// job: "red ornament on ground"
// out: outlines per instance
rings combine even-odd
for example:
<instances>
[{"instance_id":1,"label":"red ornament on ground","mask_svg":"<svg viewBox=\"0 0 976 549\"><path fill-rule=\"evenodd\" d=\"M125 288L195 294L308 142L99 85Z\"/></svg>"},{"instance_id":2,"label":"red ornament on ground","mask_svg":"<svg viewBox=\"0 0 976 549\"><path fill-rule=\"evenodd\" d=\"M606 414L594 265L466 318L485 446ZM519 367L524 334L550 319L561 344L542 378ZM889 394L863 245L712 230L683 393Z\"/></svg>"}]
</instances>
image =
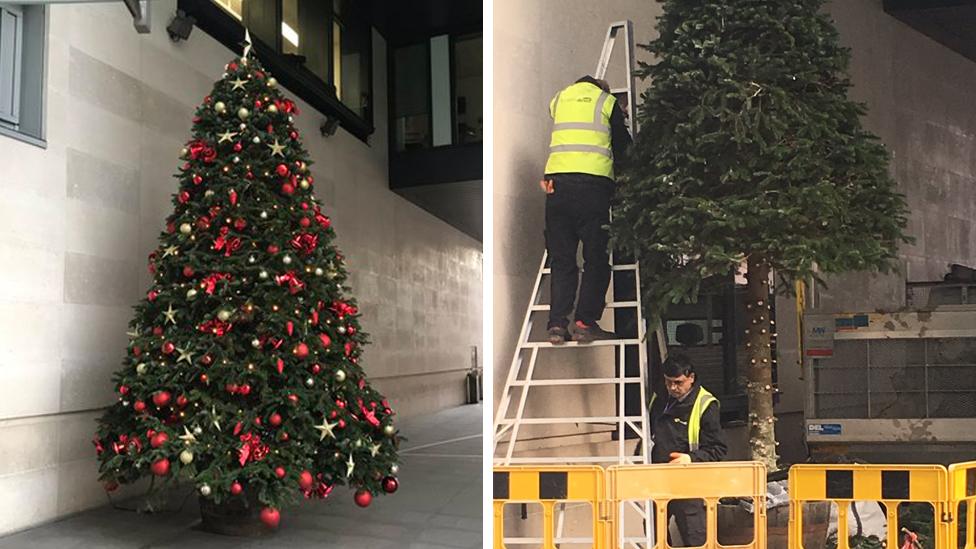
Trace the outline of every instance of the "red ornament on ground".
<instances>
[{"instance_id":1,"label":"red ornament on ground","mask_svg":"<svg viewBox=\"0 0 976 549\"><path fill-rule=\"evenodd\" d=\"M384 478L382 484L383 488L386 493L392 493L396 492L399 486L398 480L394 477L389 476Z\"/></svg>"},{"instance_id":2,"label":"red ornament on ground","mask_svg":"<svg viewBox=\"0 0 976 549\"><path fill-rule=\"evenodd\" d=\"M309 490L313 486L314 480L313 476L309 471L305 470L300 473L298 481L300 487L304 490Z\"/></svg>"},{"instance_id":3,"label":"red ornament on ground","mask_svg":"<svg viewBox=\"0 0 976 549\"><path fill-rule=\"evenodd\" d=\"M236 496L241 494L243 490L242 486L239 482L235 482L231 484L230 491L231 494Z\"/></svg>"},{"instance_id":4,"label":"red ornament on ground","mask_svg":"<svg viewBox=\"0 0 976 549\"><path fill-rule=\"evenodd\" d=\"M162 458L157 460L151 464L151 469L152 473L158 476L166 476L170 471L170 463L168 459Z\"/></svg>"},{"instance_id":5,"label":"red ornament on ground","mask_svg":"<svg viewBox=\"0 0 976 549\"><path fill-rule=\"evenodd\" d=\"M153 401L156 406L161 407L165 407L170 403L171 399L171 394L167 391L161 391L153 394Z\"/></svg>"},{"instance_id":6,"label":"red ornament on ground","mask_svg":"<svg viewBox=\"0 0 976 549\"><path fill-rule=\"evenodd\" d=\"M269 421L272 426L277 427L282 423L282 417L279 413L275 412L269 417Z\"/></svg>"},{"instance_id":7,"label":"red ornament on ground","mask_svg":"<svg viewBox=\"0 0 976 549\"><path fill-rule=\"evenodd\" d=\"M153 448L158 448L167 442L169 439L168 435L164 432L158 432L153 435L150 440L150 443Z\"/></svg>"},{"instance_id":8,"label":"red ornament on ground","mask_svg":"<svg viewBox=\"0 0 976 549\"><path fill-rule=\"evenodd\" d=\"M370 505L372 500L372 494L365 490L361 490L356 492L354 498L357 505L364 508Z\"/></svg>"},{"instance_id":9,"label":"red ornament on ground","mask_svg":"<svg viewBox=\"0 0 976 549\"><path fill-rule=\"evenodd\" d=\"M119 486L119 485L116 481L105 482L104 489L108 492L112 492L116 490Z\"/></svg>"},{"instance_id":10,"label":"red ornament on ground","mask_svg":"<svg viewBox=\"0 0 976 549\"><path fill-rule=\"evenodd\" d=\"M143 412L146 408L146 404L142 401L135 401L133 404L133 410L137 412Z\"/></svg>"},{"instance_id":11,"label":"red ornament on ground","mask_svg":"<svg viewBox=\"0 0 976 549\"><path fill-rule=\"evenodd\" d=\"M280 466L275 468L275 473L278 478L283 478L286 476L286 472L284 468Z\"/></svg>"},{"instance_id":12,"label":"red ornament on ground","mask_svg":"<svg viewBox=\"0 0 976 549\"><path fill-rule=\"evenodd\" d=\"M270 528L275 529L279 526L280 520L280 513L277 509L266 507L260 511L260 520Z\"/></svg>"}]
</instances>

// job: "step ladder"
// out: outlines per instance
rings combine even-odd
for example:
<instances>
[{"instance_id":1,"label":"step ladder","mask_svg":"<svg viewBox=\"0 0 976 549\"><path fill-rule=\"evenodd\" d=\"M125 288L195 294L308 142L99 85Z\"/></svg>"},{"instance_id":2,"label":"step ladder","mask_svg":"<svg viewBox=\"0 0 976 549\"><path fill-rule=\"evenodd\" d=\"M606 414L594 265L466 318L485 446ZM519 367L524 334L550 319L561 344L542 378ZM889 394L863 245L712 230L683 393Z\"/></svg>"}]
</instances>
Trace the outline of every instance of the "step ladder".
<instances>
[{"instance_id":1,"label":"step ladder","mask_svg":"<svg viewBox=\"0 0 976 549\"><path fill-rule=\"evenodd\" d=\"M557 345L533 339L534 314L541 316L550 310L550 306L542 302L543 282L552 272L547 266L548 254L544 253L535 281L494 423L494 464L504 466L524 464L593 464L608 465L649 463L651 441L649 436L648 409L648 370L645 321L641 305L640 272L638 263L616 264L611 256L611 300L607 305L618 321L623 311L631 310L636 317L636 335L619 339L594 341L589 343L567 342ZM534 387L580 387L584 386L613 387L617 403L606 402L601 410L589 415L560 415L558 408L546 417L525 417L529 394ZM535 425L561 426L583 428L576 436L585 436L588 442L606 442L610 432L616 440L613 453L604 455L582 455L518 456L516 445L548 437L520 439L524 427ZM573 349L614 347L617 362L615 376L536 379L536 368L542 353L570 353ZM621 21L609 26L594 77L601 80L605 77L616 43L622 41L626 74L624 87L611 88L611 92L626 108L630 133L636 133L633 25L631 21ZM623 537L624 524L618 525L622 547L649 548L653 546L652 509L650 502L631 502L627 504L644 521L643 536ZM560 509L557 522L556 543L591 543L591 539L562 537L564 509ZM639 387L639 413L627 414L627 386ZM666 337L659 322L654 331L662 362L666 355ZM541 543L541 538L505 538L506 546ZM627 451L628 437L631 433L637 439L639 452ZM637 368L627 368L628 356L632 358L635 348ZM622 288L620 277L634 285L630 292ZM593 431L597 426L614 426L614 431ZM634 299L616 300L617 294L632 294Z\"/></svg>"}]
</instances>

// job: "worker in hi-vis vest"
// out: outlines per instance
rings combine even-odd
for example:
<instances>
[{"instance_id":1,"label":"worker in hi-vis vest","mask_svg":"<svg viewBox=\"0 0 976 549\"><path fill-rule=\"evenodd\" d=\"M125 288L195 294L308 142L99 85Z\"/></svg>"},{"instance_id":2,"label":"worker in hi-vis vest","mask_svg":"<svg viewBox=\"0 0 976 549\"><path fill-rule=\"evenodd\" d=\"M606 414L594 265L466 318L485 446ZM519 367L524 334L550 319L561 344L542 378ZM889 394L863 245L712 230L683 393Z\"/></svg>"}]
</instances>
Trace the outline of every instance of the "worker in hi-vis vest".
<instances>
[{"instance_id":1,"label":"worker in hi-vis vest","mask_svg":"<svg viewBox=\"0 0 976 549\"><path fill-rule=\"evenodd\" d=\"M653 463L683 463L721 461L727 453L727 446L723 439L720 421L719 401L708 391L697 382L693 364L688 357L677 352L671 353L662 366L666 394L652 393L649 409L651 432L653 443L651 458ZM673 516L682 538L683 546L700 546L706 542L706 513L703 499L671 500L668 506L668 518Z\"/></svg>"},{"instance_id":2,"label":"worker in hi-vis vest","mask_svg":"<svg viewBox=\"0 0 976 549\"><path fill-rule=\"evenodd\" d=\"M609 224L609 210L615 182L614 174L632 140L625 123L625 116L605 81L586 76L556 94L550 103L550 114L553 120L549 154L541 187L547 194L545 214L545 235L551 270L551 304L548 325L548 340L556 345L570 339L582 342L616 337L612 333L602 330L597 323L603 313L610 276L608 245L609 236L604 226ZM581 282L578 275L577 251L580 241L583 246L584 269ZM568 317L576 302L577 285L579 293L572 333L568 329Z\"/></svg>"}]
</instances>

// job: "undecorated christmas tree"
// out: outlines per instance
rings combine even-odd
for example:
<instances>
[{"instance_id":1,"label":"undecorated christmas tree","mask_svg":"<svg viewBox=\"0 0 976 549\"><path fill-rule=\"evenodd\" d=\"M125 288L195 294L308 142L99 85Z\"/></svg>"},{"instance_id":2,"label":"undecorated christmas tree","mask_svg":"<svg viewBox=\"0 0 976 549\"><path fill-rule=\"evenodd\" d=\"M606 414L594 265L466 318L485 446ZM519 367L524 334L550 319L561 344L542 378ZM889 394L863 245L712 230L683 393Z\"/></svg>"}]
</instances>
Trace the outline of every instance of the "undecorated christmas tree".
<instances>
[{"instance_id":1,"label":"undecorated christmas tree","mask_svg":"<svg viewBox=\"0 0 976 549\"><path fill-rule=\"evenodd\" d=\"M178 189L157 250L148 256L153 285L135 309L124 366L113 377L119 400L102 415L94 442L100 463L100 476L109 490L147 475L193 482L205 504L218 505L246 501L270 527L278 526L280 508L298 496L325 498L337 484L355 487L355 503L366 507L374 495L397 490L397 433L388 401L369 385L359 360L368 336L361 330L356 302L347 295L345 261L334 243L335 233L314 194L309 158L292 120L298 110L246 48L243 56L226 65L226 72L195 113L191 138L183 150Z\"/></svg>"},{"instance_id":2,"label":"undecorated christmas tree","mask_svg":"<svg viewBox=\"0 0 976 549\"><path fill-rule=\"evenodd\" d=\"M659 37L644 48L656 56L654 64L642 64L639 76L652 78L637 115L641 129L632 152L629 170L620 181L612 228L616 244L633 252L641 262L647 304L658 314L670 303L695 298L704 279L729 276L742 264L747 265L746 372L752 457L776 469L771 369L770 272L777 274L789 289L794 281L824 273L894 268L899 243L911 241L903 234L908 209L888 173L889 154L873 135L863 129L859 120L867 108L847 98L849 51L839 45L838 34L822 9L824 0L665 0L658 24Z\"/></svg>"}]
</instances>

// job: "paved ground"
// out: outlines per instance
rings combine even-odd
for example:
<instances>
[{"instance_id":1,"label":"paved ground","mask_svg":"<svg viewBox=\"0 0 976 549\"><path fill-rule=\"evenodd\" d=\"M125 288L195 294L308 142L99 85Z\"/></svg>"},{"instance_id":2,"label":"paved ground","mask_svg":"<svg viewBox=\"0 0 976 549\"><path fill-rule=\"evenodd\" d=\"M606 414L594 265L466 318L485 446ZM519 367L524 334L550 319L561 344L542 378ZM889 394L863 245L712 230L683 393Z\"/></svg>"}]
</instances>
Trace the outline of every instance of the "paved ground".
<instances>
[{"instance_id":1,"label":"paved ground","mask_svg":"<svg viewBox=\"0 0 976 549\"><path fill-rule=\"evenodd\" d=\"M379 498L367 509L356 508L349 490L339 488L325 501L306 502L283 512L281 529L271 536L255 539L225 537L200 531L196 498L190 497L182 511L148 515L116 510L106 506L37 528L0 538L0 549L134 549L179 548L183 549L320 548L390 549L395 548L480 548L482 539L481 404L456 408L403 422L400 427L409 440L403 445L400 477L401 487L395 495Z\"/></svg>"}]
</instances>

